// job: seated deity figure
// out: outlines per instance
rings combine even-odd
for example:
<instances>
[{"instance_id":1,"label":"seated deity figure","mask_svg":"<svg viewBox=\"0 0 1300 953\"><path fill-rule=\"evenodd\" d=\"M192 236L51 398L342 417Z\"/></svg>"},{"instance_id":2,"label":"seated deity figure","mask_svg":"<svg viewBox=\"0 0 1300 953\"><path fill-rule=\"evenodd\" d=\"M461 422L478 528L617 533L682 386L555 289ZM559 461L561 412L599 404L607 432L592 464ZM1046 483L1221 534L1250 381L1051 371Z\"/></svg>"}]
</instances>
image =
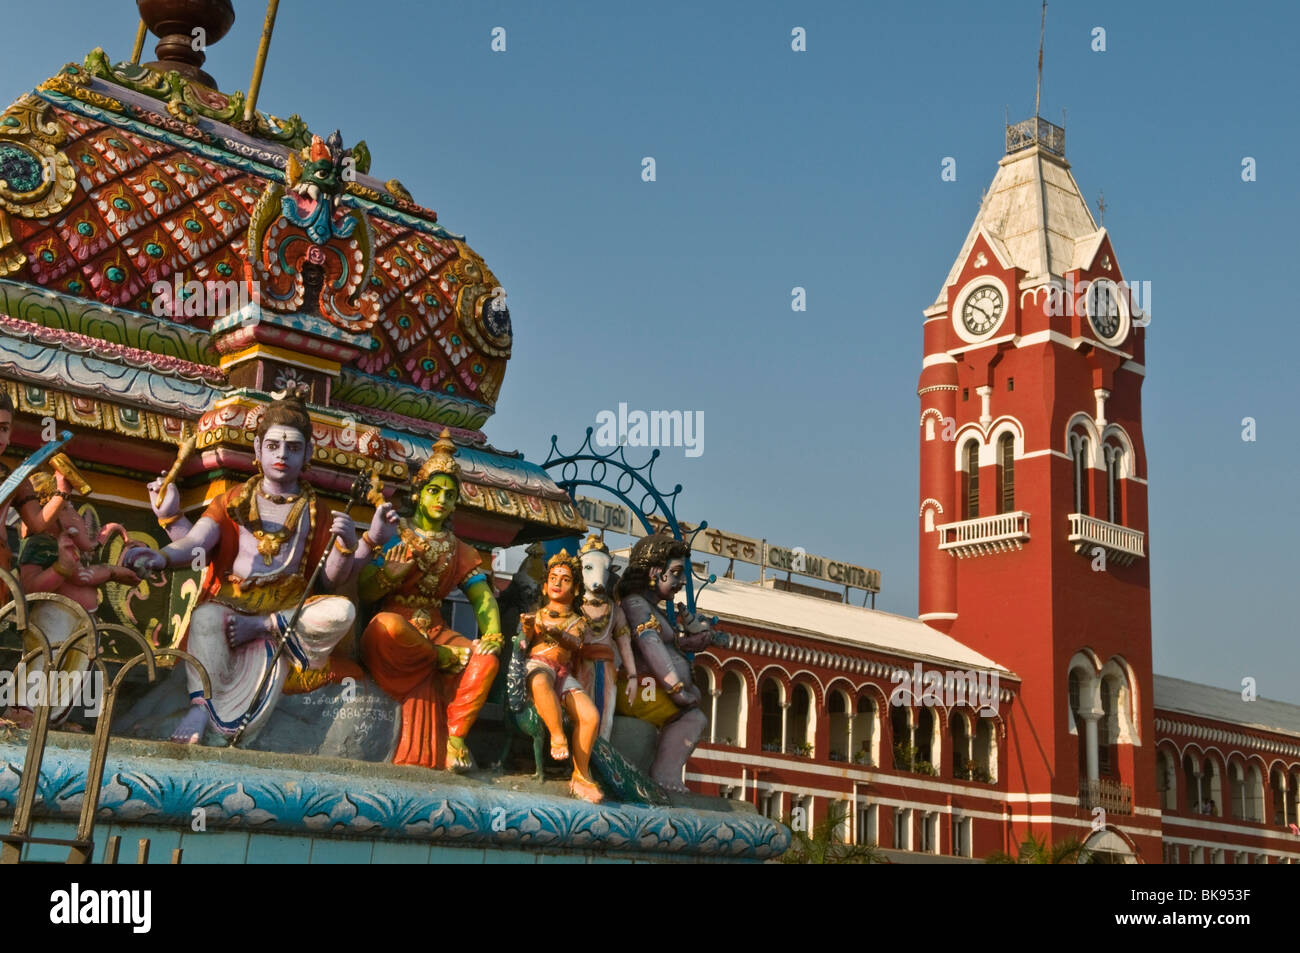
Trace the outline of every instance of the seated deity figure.
<instances>
[{"instance_id":1,"label":"seated deity figure","mask_svg":"<svg viewBox=\"0 0 1300 953\"><path fill-rule=\"evenodd\" d=\"M594 803L602 802L603 794L591 778L590 757L600 726L600 717L595 705L575 675L575 670L587 646L590 625L585 615L574 606L584 593L581 561L562 550L548 561L543 603L535 613L520 616L521 648L527 653L526 674L533 703L550 736L550 753L553 760L567 760L571 755L565 733L561 704L574 722L572 754L573 768L569 789L573 795Z\"/></svg>"},{"instance_id":2,"label":"seated deity figure","mask_svg":"<svg viewBox=\"0 0 1300 953\"><path fill-rule=\"evenodd\" d=\"M94 562L93 555L117 533L126 536L125 528L117 523L106 524L99 532L93 532L68 495L57 493L55 477L47 473L36 473L30 480L43 505L58 497L63 503L47 520L44 532L32 534L25 540L19 556L20 579L26 592L54 592L70 597L93 615L99 607L101 586L109 582L133 586L139 583L139 577L125 566Z\"/></svg>"},{"instance_id":3,"label":"seated deity figure","mask_svg":"<svg viewBox=\"0 0 1300 953\"><path fill-rule=\"evenodd\" d=\"M401 731L393 763L466 770L474 764L465 738L485 703L499 666L498 656L503 640L498 606L476 550L457 538L447 524L459 499L460 469L449 432L444 429L432 452L415 476L415 512L409 520L402 518L397 535L360 574L359 593L364 602L379 603L379 609L363 632L361 643L363 663L382 688L401 703ZM441 614L442 600L459 587L474 609L479 637L473 640L447 626Z\"/></svg>"},{"instance_id":4,"label":"seated deity figure","mask_svg":"<svg viewBox=\"0 0 1300 953\"><path fill-rule=\"evenodd\" d=\"M618 713L646 720L660 729L651 775L658 784L671 791L684 792L683 768L707 727L708 718L699 708L701 693L692 683L690 664L682 653L698 651L710 644L713 634L706 626L692 632L678 631L680 617L672 622L659 605L665 601L672 607L674 597L684 585L689 546L664 532L640 539L632 548L627 569L619 585L620 602L632 632L636 668L642 683L633 692L621 685L617 697ZM642 687L647 676L653 676L654 685Z\"/></svg>"},{"instance_id":5,"label":"seated deity figure","mask_svg":"<svg viewBox=\"0 0 1300 953\"><path fill-rule=\"evenodd\" d=\"M637 670L632 650L630 632L623 610L613 597L613 585L618 579L612 568L612 557L606 544L597 536L591 534L579 549L583 583L582 611L590 624L590 635L582 650L583 664L579 666L578 677L584 691L594 702L600 715L600 736L608 741L611 737L616 706L617 676L620 669L629 691L635 691Z\"/></svg>"},{"instance_id":6,"label":"seated deity figure","mask_svg":"<svg viewBox=\"0 0 1300 953\"><path fill-rule=\"evenodd\" d=\"M48 524L61 510L71 495L72 486L63 473L56 473L54 491L42 504L30 478L20 482L9 499L0 500L0 567L9 570L13 568L13 554L5 531L11 506L15 508L27 533L34 534L43 532ZM0 389L0 455L9 448L14 420L14 404L8 394ZM8 601L9 595L6 587L0 584L0 605ZM9 476L10 469L0 463L0 479Z\"/></svg>"},{"instance_id":7,"label":"seated deity figure","mask_svg":"<svg viewBox=\"0 0 1300 953\"><path fill-rule=\"evenodd\" d=\"M213 499L199 520L192 525L181 514L177 489L160 478L149 485L151 507L173 542L160 551L141 549L126 557L129 566L141 575L167 568L190 566L200 556L204 566L199 603L193 611L184 646L203 666L211 682L211 702L203 703L201 678L192 667L186 672L192 705L170 737L175 742L198 744L208 724L225 736L235 735L246 720L245 735L251 738L266 722L283 691L306 690L361 672L345 659L331 659L331 652L350 630L356 614L352 601L344 596L306 593L307 583L335 535L322 575L324 591L333 592L348 582L393 533L396 515L387 504L377 507L371 525L358 541L351 517L333 513L301 477L310 459L312 425L304 403L292 396L270 402L261 416L253 446L257 476ZM306 598L294 632L288 630L295 611ZM274 651L284 641L284 652Z\"/></svg>"}]
</instances>

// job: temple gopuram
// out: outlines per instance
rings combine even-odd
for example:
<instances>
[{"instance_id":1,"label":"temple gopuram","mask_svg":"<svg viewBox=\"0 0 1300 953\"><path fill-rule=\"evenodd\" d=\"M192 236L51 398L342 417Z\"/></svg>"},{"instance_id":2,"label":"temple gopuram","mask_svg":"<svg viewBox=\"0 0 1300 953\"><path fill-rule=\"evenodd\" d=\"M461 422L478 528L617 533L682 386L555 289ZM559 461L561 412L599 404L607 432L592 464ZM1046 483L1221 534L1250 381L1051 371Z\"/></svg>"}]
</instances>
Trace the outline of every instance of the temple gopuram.
<instances>
[{"instance_id":1,"label":"temple gopuram","mask_svg":"<svg viewBox=\"0 0 1300 953\"><path fill-rule=\"evenodd\" d=\"M120 61L97 48L22 94L0 115L0 389L13 407L4 466L18 479L6 484L9 604L0 613L0 670L37 662L45 644L45 666L104 675L116 692L98 712L12 698L0 705L0 804L7 861L111 861L118 849L160 862L764 861L784 852L791 834L747 805L607 780L611 771L648 771L655 729L626 725L592 755L606 799L572 797L555 775L556 758L533 770L522 743L512 752L506 665L518 617L536 606L511 601L493 552L531 543L572 546L587 527L569 494L541 466L490 445L486 434L512 353L512 319L500 281L481 257L395 179L383 180L364 140L256 109L265 41L250 93L222 91L189 38L199 28L215 44L235 21L231 0L138 0L142 28L158 37L155 62ZM454 539L473 548L479 563L460 571L466 593L443 604L447 624L474 637L477 581L501 604L502 666L467 742L476 767L464 773L391 763L405 709L360 667L369 606L350 581L355 620L320 671L358 675L285 689L264 727L237 746L211 728L192 746L168 739L178 714L214 699L219 671L187 690L188 632L213 574L206 557L168 558L169 524L188 527L263 478L257 442L279 432L262 418L286 393L301 401L311 422L302 481L319 506L350 515L356 533L334 534L319 559L350 558L391 506L420 489L416 471L454 476ZM178 493L179 512L160 519L150 487L163 474ZM271 670L292 641L291 632L266 642ZM130 575L148 549L169 572ZM64 549L82 543L77 570L64 569ZM268 567L292 525L272 545L258 548ZM448 650L439 672L467 664ZM356 499L358 474L370 479L368 498ZM85 637L78 650L58 654L59 644ZM50 509L61 493L72 512Z\"/></svg>"}]
</instances>

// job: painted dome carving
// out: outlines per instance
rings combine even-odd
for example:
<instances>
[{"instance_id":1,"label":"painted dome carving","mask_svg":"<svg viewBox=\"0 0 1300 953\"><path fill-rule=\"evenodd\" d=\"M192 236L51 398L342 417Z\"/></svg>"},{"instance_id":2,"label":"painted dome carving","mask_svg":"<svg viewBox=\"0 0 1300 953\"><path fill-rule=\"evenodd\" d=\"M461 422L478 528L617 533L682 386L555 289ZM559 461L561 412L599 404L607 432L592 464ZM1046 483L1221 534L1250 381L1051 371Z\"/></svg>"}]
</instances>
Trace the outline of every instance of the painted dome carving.
<instances>
[{"instance_id":1,"label":"painted dome carving","mask_svg":"<svg viewBox=\"0 0 1300 953\"><path fill-rule=\"evenodd\" d=\"M349 334L362 352L343 387L354 398L367 378L395 405L394 387L482 407L465 419L486 419L495 405L512 347L510 315L495 275L463 239L438 225L436 214L414 203L400 183L370 177L370 153L363 142L345 150L338 132L325 139L312 136L296 116L283 120L261 114L242 122L243 94L226 94L145 68L111 64L99 50L13 103L0 120L0 276L209 333L229 312L193 307L188 294L171 294L191 282L256 281L261 312L316 316ZM434 406L415 398L407 406Z\"/></svg>"}]
</instances>

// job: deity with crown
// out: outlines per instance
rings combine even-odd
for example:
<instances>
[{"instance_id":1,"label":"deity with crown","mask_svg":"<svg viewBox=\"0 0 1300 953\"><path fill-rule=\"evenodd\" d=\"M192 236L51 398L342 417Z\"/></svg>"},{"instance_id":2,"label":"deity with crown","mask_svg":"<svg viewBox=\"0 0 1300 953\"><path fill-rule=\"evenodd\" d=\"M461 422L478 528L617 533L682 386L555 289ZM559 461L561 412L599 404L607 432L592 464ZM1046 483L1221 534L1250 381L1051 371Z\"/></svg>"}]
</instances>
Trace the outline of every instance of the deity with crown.
<instances>
[{"instance_id":1,"label":"deity with crown","mask_svg":"<svg viewBox=\"0 0 1300 953\"><path fill-rule=\"evenodd\" d=\"M415 512L399 521L397 536L380 549L360 575L359 592L362 600L378 604L378 610L363 632L361 643L363 663L382 688L401 703L401 730L394 763L463 770L474 766L465 738L485 703L499 666L498 656L503 642L498 605L483 569L479 551L457 538L447 523L459 501L460 469L450 432L445 429L413 481ZM454 631L441 616L441 603L455 588L460 588L473 608L479 630L475 639Z\"/></svg>"}]
</instances>

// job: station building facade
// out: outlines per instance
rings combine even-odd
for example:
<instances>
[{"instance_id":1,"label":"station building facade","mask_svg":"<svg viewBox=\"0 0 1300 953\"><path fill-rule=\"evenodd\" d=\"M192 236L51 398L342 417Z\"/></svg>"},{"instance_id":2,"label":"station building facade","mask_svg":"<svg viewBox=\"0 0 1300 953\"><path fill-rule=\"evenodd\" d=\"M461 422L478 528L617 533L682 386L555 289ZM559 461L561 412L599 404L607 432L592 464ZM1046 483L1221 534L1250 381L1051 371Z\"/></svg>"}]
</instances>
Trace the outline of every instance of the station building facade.
<instances>
[{"instance_id":1,"label":"station building facade","mask_svg":"<svg viewBox=\"0 0 1300 953\"><path fill-rule=\"evenodd\" d=\"M750 800L764 813L814 824L837 804L844 839L876 844L900 858L979 858L1016 848L1029 833L1053 843L1076 838L1102 858L1119 862L1244 863L1300 861L1295 795L1300 782L1300 707L1155 675L1152 660L1146 462L1141 409L1150 287L1125 277L1108 231L1094 220L1065 157L1063 129L1037 117L1007 127L1007 150L937 298L923 313L923 356L919 384L919 614L914 619L724 578L701 591L698 605L733 636L730 645L696 655L697 679L712 692L710 733L687 767L687 782L700 791Z\"/></svg>"}]
</instances>

